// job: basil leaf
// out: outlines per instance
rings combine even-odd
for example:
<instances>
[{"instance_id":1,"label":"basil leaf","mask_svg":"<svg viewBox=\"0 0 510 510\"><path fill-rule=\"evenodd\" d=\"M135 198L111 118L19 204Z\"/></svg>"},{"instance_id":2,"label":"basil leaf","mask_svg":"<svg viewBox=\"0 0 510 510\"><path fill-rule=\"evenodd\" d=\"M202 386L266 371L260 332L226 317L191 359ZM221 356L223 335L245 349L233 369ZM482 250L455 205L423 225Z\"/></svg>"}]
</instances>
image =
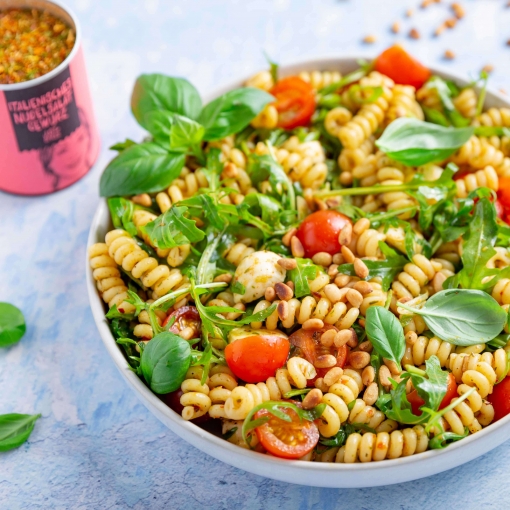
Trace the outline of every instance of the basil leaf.
<instances>
[{"instance_id":1,"label":"basil leaf","mask_svg":"<svg viewBox=\"0 0 510 510\"><path fill-rule=\"evenodd\" d=\"M204 135L205 131L204 127L195 121L186 117L179 115L173 115L173 124L170 130L170 148L173 149L192 146L200 143Z\"/></svg>"},{"instance_id":2,"label":"basil leaf","mask_svg":"<svg viewBox=\"0 0 510 510\"><path fill-rule=\"evenodd\" d=\"M160 333L150 340L144 349L141 356L141 370L144 377L151 390L158 394L165 394L177 390L180 386L185 377L191 361L191 349L189 343L178 335L167 331Z\"/></svg>"},{"instance_id":3,"label":"basil leaf","mask_svg":"<svg viewBox=\"0 0 510 510\"><path fill-rule=\"evenodd\" d=\"M153 136L156 142L157 142L165 148L167 148L169 143L171 130L173 123L173 118L174 114L165 110L157 110L146 113L145 117L145 127Z\"/></svg>"},{"instance_id":4,"label":"basil leaf","mask_svg":"<svg viewBox=\"0 0 510 510\"><path fill-rule=\"evenodd\" d=\"M216 99L204 107L198 120L205 128L204 140L210 141L217 140L238 132L245 128L267 104L274 101L274 97L267 93L259 89L246 87L237 89L230 91Z\"/></svg>"},{"instance_id":5,"label":"basil leaf","mask_svg":"<svg viewBox=\"0 0 510 510\"><path fill-rule=\"evenodd\" d=\"M304 296L310 295L310 290L308 282L310 280L314 280L318 275L320 270L319 266L315 265L310 259L296 258L297 267L287 272L287 278L294 283L294 294L296 298L300 298Z\"/></svg>"},{"instance_id":6,"label":"basil leaf","mask_svg":"<svg viewBox=\"0 0 510 510\"><path fill-rule=\"evenodd\" d=\"M6 347L15 344L22 338L26 331L26 326L23 314L17 307L9 303L4 302L0 302L0 347Z\"/></svg>"},{"instance_id":7,"label":"basil leaf","mask_svg":"<svg viewBox=\"0 0 510 510\"><path fill-rule=\"evenodd\" d=\"M372 306L367 309L366 316L366 329L367 335L377 353L386 358L395 362L399 367L405 351L405 341L403 329L398 320L393 313L380 306Z\"/></svg>"},{"instance_id":8,"label":"basil leaf","mask_svg":"<svg viewBox=\"0 0 510 510\"><path fill-rule=\"evenodd\" d=\"M399 306L418 315L422 316L428 328L438 337L455 345L468 346L488 342L500 334L507 320L507 315L494 298L485 292L477 290L459 289L455 290L444 290L435 294L427 300L421 309L412 308L398 302Z\"/></svg>"},{"instance_id":9,"label":"basil leaf","mask_svg":"<svg viewBox=\"0 0 510 510\"><path fill-rule=\"evenodd\" d=\"M474 127L454 128L448 128L415 119L402 117L392 122L386 129L376 143L377 147L395 160L409 166L419 166L431 162L444 160L467 142L474 132Z\"/></svg>"},{"instance_id":10,"label":"basil leaf","mask_svg":"<svg viewBox=\"0 0 510 510\"><path fill-rule=\"evenodd\" d=\"M148 236L151 242L155 247L163 249L171 248L200 241L204 239L205 235L201 230L196 227L196 222L185 217L184 214L188 211L187 207L174 205L163 214L158 217L141 228L144 233Z\"/></svg>"},{"instance_id":11,"label":"basil leaf","mask_svg":"<svg viewBox=\"0 0 510 510\"><path fill-rule=\"evenodd\" d=\"M114 227L126 230L131 236L136 236L138 233L137 229L132 219L135 208L135 204L130 200L120 197L110 197L107 202Z\"/></svg>"},{"instance_id":12,"label":"basil leaf","mask_svg":"<svg viewBox=\"0 0 510 510\"><path fill-rule=\"evenodd\" d=\"M34 428L36 422L41 416L41 414L34 415L16 414L5 414L0 416L0 451L6 451L14 449L20 446L27 441Z\"/></svg>"},{"instance_id":13,"label":"basil leaf","mask_svg":"<svg viewBox=\"0 0 510 510\"><path fill-rule=\"evenodd\" d=\"M193 85L184 79L171 77L159 74L145 74L138 77L135 83L131 99L131 107L134 115L139 124L147 129L146 117L149 112L164 110L191 118L195 119L199 116L202 106L200 95Z\"/></svg>"},{"instance_id":14,"label":"basil leaf","mask_svg":"<svg viewBox=\"0 0 510 510\"><path fill-rule=\"evenodd\" d=\"M119 142L109 147L110 150L114 150L120 152L121 152L127 148L137 144L136 142L128 138L123 142Z\"/></svg>"},{"instance_id":15,"label":"basil leaf","mask_svg":"<svg viewBox=\"0 0 510 510\"><path fill-rule=\"evenodd\" d=\"M173 180L178 177L184 165L185 155L167 151L155 143L148 142L132 146L124 150L107 165L100 179L100 195L105 197L156 192L168 187Z\"/></svg>"}]
</instances>

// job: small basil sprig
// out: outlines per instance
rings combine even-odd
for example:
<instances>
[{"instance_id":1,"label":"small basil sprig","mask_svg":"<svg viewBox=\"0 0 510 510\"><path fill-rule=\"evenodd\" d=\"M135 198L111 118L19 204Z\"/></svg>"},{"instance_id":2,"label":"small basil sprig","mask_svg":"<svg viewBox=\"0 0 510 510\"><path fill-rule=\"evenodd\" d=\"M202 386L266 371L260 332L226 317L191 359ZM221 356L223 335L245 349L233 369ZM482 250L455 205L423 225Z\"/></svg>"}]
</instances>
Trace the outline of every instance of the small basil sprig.
<instances>
[{"instance_id":1,"label":"small basil sprig","mask_svg":"<svg viewBox=\"0 0 510 510\"><path fill-rule=\"evenodd\" d=\"M449 128L415 119L402 117L392 122L385 130L376 143L377 147L394 160L409 166L419 166L431 162L444 160L467 142L474 132L474 127Z\"/></svg>"},{"instance_id":2,"label":"small basil sprig","mask_svg":"<svg viewBox=\"0 0 510 510\"><path fill-rule=\"evenodd\" d=\"M444 290L435 294L427 300L422 308L412 308L403 303L398 303L399 307L418 315L422 316L428 328L437 336L443 340L459 346L468 346L488 342L500 334L507 320L507 315L494 298L485 292L477 290L463 289Z\"/></svg>"},{"instance_id":3,"label":"small basil sprig","mask_svg":"<svg viewBox=\"0 0 510 510\"><path fill-rule=\"evenodd\" d=\"M372 306L367 309L366 316L366 324L365 326L368 337L377 353L400 366L401 360L405 352L405 340L402 326L393 313L380 306Z\"/></svg>"},{"instance_id":4,"label":"small basil sprig","mask_svg":"<svg viewBox=\"0 0 510 510\"><path fill-rule=\"evenodd\" d=\"M292 418L282 409L286 408L291 409L298 415L301 420L313 421L321 417L327 405L323 403L310 410L305 410L298 407L294 404L290 402L276 401L267 401L256 406L251 410L243 422L242 433L243 438L246 443L250 445L250 438L247 436L249 431L269 421L269 416L265 416L254 420L254 415L259 411L263 409L267 411L274 416L286 422L291 422Z\"/></svg>"},{"instance_id":5,"label":"small basil sprig","mask_svg":"<svg viewBox=\"0 0 510 510\"><path fill-rule=\"evenodd\" d=\"M27 441L34 428L36 422L41 416L41 414L34 415L18 414L5 414L0 416L0 451L6 451L14 449L20 446Z\"/></svg>"},{"instance_id":6,"label":"small basil sprig","mask_svg":"<svg viewBox=\"0 0 510 510\"><path fill-rule=\"evenodd\" d=\"M26 326L23 314L17 307L9 303L0 302L0 347L6 347L15 344L22 338L26 331Z\"/></svg>"}]
</instances>

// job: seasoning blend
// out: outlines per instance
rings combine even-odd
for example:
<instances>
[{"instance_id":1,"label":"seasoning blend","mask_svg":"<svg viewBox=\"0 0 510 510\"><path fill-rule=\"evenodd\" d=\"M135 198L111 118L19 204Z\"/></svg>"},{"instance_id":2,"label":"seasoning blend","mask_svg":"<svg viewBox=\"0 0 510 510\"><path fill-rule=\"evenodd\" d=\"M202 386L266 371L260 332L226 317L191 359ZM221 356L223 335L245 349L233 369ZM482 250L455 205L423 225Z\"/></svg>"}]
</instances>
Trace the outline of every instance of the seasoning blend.
<instances>
[{"instance_id":1,"label":"seasoning blend","mask_svg":"<svg viewBox=\"0 0 510 510\"><path fill-rule=\"evenodd\" d=\"M0 190L18 194L31 195L50 193L71 185L85 175L95 162L99 149L99 139L86 74L81 41L81 32L75 17L57 3L45 0L0 0Z\"/></svg>"}]
</instances>

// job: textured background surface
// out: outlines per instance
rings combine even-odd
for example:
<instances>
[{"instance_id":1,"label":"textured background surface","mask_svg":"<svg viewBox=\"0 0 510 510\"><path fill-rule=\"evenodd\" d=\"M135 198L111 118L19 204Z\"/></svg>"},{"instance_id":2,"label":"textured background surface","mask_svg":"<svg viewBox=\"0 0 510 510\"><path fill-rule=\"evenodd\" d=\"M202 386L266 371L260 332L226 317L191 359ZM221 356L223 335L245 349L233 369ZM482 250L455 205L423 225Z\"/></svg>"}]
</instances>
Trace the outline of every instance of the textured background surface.
<instances>
[{"instance_id":1,"label":"textured background surface","mask_svg":"<svg viewBox=\"0 0 510 510\"><path fill-rule=\"evenodd\" d=\"M86 295L84 267L86 234L98 200L97 185L101 170L112 155L106 148L117 140L142 135L127 109L130 90L137 73L157 71L190 78L204 94L214 86L264 67L263 48L281 64L308 57L358 53L375 54L397 39L406 40L407 47L427 64L445 66L469 77L489 62L495 66L491 87L510 87L510 48L504 45L510 37L510 11L503 0L463 1L468 15L459 25L438 39L431 38L432 29L450 14L445 1L424 11L416 9L418 1L348 0L301 0L175 1L67 0L82 21L87 62L103 144L101 156L93 171L79 183L53 196L25 198L0 194L0 301L11 301L25 312L29 332L18 346L0 352L0 412L43 413L28 444L0 456L0 505L1 509L37 508L190 508L409 509L424 508L432 503L446 508L503 509L510 503L510 442L464 466L424 480L383 488L354 490L315 489L282 483L247 474L204 455L166 429L137 401L108 357L93 323ZM398 39L388 29L395 20L400 20L403 32ZM450 47L458 56L452 63L442 60L443 51ZM362 45L361 38L369 33L378 36L374 46ZM422 33L420 41L409 40L406 36L412 26ZM415 16L406 20L404 12L415 7Z\"/></svg>"}]
</instances>

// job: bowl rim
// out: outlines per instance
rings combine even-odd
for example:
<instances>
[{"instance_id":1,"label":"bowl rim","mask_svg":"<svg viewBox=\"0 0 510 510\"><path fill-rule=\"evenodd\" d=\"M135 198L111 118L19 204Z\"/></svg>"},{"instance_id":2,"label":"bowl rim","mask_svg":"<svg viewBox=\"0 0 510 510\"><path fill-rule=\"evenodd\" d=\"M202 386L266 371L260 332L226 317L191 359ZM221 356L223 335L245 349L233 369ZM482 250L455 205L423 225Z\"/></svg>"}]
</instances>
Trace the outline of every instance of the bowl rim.
<instances>
[{"instance_id":1,"label":"bowl rim","mask_svg":"<svg viewBox=\"0 0 510 510\"><path fill-rule=\"evenodd\" d=\"M382 467L389 476L393 468L414 468L428 465L429 469L426 473L408 475L404 480L411 480L439 473L469 461L497 446L510 437L510 415L484 428L480 431L450 445L444 449L432 450L396 459L387 459L383 462L372 462L351 464L314 462L282 459L242 448L222 439L192 423L183 419L155 395L129 367L122 351L116 343L105 318L104 305L96 289L87 253L85 259L88 296L95 322L103 342L118 369L137 394L144 405L174 432L194 446L214 457L236 467L264 476L287 481L292 481L290 476L280 477L276 474L281 470L289 471L297 474L309 473L329 475L333 473L371 473L380 471ZM300 60L280 66L281 74L285 76L306 69L339 69L355 65L360 58L371 58L365 55L335 57L329 56ZM108 211L106 199L101 197L90 227L87 243L87 249L98 240L98 232ZM491 444L482 452L474 451L472 455L465 454L462 460L455 461L455 454L460 447L465 453L470 445L493 436ZM227 91L239 86L255 72L246 77L230 81L218 87L211 93L205 95L204 100L210 100ZM437 66L430 66L432 72L464 86L470 82L457 74ZM510 99L496 91L488 89L486 101L499 102L510 108ZM329 487L365 487L402 482L390 479L380 483L363 483L359 485L342 485L341 481L336 485L323 484ZM204 440L221 449L224 453L207 451L206 447L199 443ZM494 438L497 432L506 429L508 434L506 439ZM258 471L252 466L256 464L265 464L269 472ZM441 461L447 457L450 461L441 465ZM315 482L308 485L324 485ZM175 425L170 427L168 421ZM237 456L240 460L234 461ZM436 464L432 470L432 464Z\"/></svg>"}]
</instances>

